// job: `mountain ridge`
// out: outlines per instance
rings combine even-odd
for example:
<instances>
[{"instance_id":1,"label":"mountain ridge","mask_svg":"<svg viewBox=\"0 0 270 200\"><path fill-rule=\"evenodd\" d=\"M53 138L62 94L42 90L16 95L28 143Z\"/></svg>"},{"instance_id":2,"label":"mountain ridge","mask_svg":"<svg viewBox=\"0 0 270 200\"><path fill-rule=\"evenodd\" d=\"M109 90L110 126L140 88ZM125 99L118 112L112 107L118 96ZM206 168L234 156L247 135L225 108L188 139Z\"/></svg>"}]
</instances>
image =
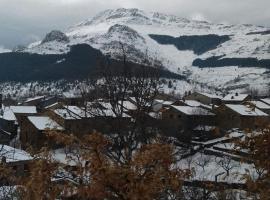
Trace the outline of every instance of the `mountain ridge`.
<instances>
[{"instance_id":1,"label":"mountain ridge","mask_svg":"<svg viewBox=\"0 0 270 200\"><path fill-rule=\"evenodd\" d=\"M197 81L201 84L205 84L212 87L221 87L226 88L231 87L234 79L241 80L234 84L245 85L269 85L269 77L262 72L268 71L269 66L267 61L262 64L261 60L268 60L270 57L270 35L268 34L269 28L247 24L238 25L218 24L202 21L190 20L176 16L155 12L147 12L137 9L127 9L121 8L106 10L89 19L70 27L64 33L67 37L69 41L62 42L57 40L44 43L40 41L29 45L28 48L22 50L22 52L34 53L43 55L52 54L67 54L72 46L79 44L87 44L101 51L104 55L108 55L115 59L121 58L122 51L121 47L125 47L129 61L140 64L144 59L146 54L149 59L149 65L154 65L157 63L170 71L186 77L189 81ZM226 73L231 67L235 68L234 73L230 73L226 78L221 78L218 86L211 79L209 72L210 70L216 77ZM165 43L155 38L164 36L171 38L170 42ZM230 66L219 60L214 60L214 58L224 59ZM245 65L251 59L257 59L259 62L252 62ZM249 73L244 72L245 67L248 67ZM239 66L239 59L243 60ZM259 67L264 70L255 70ZM220 66L220 70L215 68Z\"/></svg>"}]
</instances>

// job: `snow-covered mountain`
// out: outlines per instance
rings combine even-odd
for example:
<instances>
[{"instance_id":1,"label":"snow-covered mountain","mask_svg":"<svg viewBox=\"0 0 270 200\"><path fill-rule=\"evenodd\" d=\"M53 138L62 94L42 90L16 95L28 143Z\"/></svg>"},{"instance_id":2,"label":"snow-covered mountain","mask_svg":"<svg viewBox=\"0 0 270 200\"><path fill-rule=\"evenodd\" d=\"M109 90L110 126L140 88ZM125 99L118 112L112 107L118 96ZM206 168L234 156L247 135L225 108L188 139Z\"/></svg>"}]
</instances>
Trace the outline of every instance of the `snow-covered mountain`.
<instances>
[{"instance_id":1,"label":"snow-covered mountain","mask_svg":"<svg viewBox=\"0 0 270 200\"><path fill-rule=\"evenodd\" d=\"M242 25L218 24L202 21L194 21L179 17L155 12L147 12L136 9L123 9L107 10L88 20L84 21L69 28L63 33L59 31L54 31L46 35L44 40L31 44L23 52L42 54L61 54L69 52L71 46L85 43L99 50L104 54L108 54L117 59L122 54L121 45L123 45L131 61L139 63L143 61L146 54L150 58L151 63L156 62L162 65L169 70L186 76L192 81L218 88L230 88L247 87L250 85L253 87L260 86L260 88L267 87L270 82L268 70L267 69L270 57L270 32L268 28L264 27L246 24ZM200 61L204 61L210 59L203 63L203 68L199 68L193 64L196 59ZM248 59L254 58L254 66L246 65ZM238 59L234 67L234 60L224 60L224 67L221 63L217 64L217 60L223 64L223 59L230 59L232 58ZM212 62L211 58L215 58L215 62ZM232 66L225 64L230 62Z\"/></svg>"}]
</instances>

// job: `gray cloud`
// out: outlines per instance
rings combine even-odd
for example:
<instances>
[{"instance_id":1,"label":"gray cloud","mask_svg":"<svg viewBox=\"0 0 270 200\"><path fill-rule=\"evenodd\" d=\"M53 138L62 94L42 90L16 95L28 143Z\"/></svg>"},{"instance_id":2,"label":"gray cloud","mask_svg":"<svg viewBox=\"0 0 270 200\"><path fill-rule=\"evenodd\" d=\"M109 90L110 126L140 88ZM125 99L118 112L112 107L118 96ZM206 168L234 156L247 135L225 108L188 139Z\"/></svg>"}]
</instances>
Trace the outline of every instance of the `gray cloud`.
<instances>
[{"instance_id":1,"label":"gray cloud","mask_svg":"<svg viewBox=\"0 0 270 200\"><path fill-rule=\"evenodd\" d=\"M43 37L43 35L53 29L64 29L85 19L90 18L99 12L105 9L112 8L127 7L125 8L135 7L149 11L157 11L195 19L206 19L213 22L226 22L235 24L240 23L248 23L267 26L270 26L270 14L269 10L270 4L270 0L165 0L167 1L159 0L0 0L0 44L10 48L18 44L27 44L32 41Z\"/></svg>"}]
</instances>

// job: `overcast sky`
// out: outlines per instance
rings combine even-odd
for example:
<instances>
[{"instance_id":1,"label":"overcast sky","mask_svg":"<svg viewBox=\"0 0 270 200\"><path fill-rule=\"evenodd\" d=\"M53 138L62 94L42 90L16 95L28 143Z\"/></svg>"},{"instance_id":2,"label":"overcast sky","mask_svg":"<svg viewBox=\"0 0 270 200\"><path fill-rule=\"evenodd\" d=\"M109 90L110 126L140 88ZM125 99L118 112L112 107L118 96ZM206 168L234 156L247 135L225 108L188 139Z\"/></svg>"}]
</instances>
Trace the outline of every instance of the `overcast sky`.
<instances>
[{"instance_id":1,"label":"overcast sky","mask_svg":"<svg viewBox=\"0 0 270 200\"><path fill-rule=\"evenodd\" d=\"M267 26L270 27L270 0L0 0L0 48L11 48L19 44L27 44L33 41L43 38L46 33L53 29L66 30L64 29L83 20L90 18L99 12L106 9L123 7L128 8L137 8L149 11L158 11L170 14L174 14L183 17L198 19L203 19L214 22L243 23L248 23Z\"/></svg>"}]
</instances>

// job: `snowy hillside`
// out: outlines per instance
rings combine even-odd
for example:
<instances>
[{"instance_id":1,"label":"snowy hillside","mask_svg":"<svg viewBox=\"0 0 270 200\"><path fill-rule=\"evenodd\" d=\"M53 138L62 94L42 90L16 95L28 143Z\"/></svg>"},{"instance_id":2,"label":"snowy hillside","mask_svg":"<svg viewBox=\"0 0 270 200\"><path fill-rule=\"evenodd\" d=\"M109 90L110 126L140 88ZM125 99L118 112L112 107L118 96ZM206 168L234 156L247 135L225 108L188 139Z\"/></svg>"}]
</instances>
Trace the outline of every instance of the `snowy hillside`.
<instances>
[{"instance_id":1,"label":"snowy hillside","mask_svg":"<svg viewBox=\"0 0 270 200\"><path fill-rule=\"evenodd\" d=\"M136 9L123 9L107 10L90 19L71 27L64 33L58 31L57 34L49 34L50 37L42 41L30 44L28 48L23 51L28 52L42 54L61 54L69 52L71 46L77 44L85 43L90 45L95 48L99 49L102 53L111 55L112 57L117 58L121 55L121 47L120 42L123 44L130 60L134 62L141 63L146 53L150 57L152 62L156 61L171 71L187 76L191 80L206 84L215 85L220 75L224 76L218 83L217 87L230 87L234 79L239 78L236 84L240 85L254 85L252 81L257 81L256 84L262 84L266 86L269 82L268 74L266 69L258 70L252 67L249 71L232 66L228 66L220 68L212 68L209 75L209 69L204 69L200 71L197 67L192 67L194 60L198 58L205 59L215 56L219 56L223 58L247 58L270 59L270 35L268 28L251 25L239 25L217 24L201 21L194 21L182 18L176 16L153 12L146 12ZM227 40L214 41L215 45L209 46L209 51L203 51L199 54L193 49L195 44L207 44L220 38L227 37ZM154 39L149 35L169 37L171 41L159 41ZM190 44L184 49L181 45L187 43L187 40ZM212 36L206 40L207 35ZM210 74L211 80L207 80Z\"/></svg>"}]
</instances>

